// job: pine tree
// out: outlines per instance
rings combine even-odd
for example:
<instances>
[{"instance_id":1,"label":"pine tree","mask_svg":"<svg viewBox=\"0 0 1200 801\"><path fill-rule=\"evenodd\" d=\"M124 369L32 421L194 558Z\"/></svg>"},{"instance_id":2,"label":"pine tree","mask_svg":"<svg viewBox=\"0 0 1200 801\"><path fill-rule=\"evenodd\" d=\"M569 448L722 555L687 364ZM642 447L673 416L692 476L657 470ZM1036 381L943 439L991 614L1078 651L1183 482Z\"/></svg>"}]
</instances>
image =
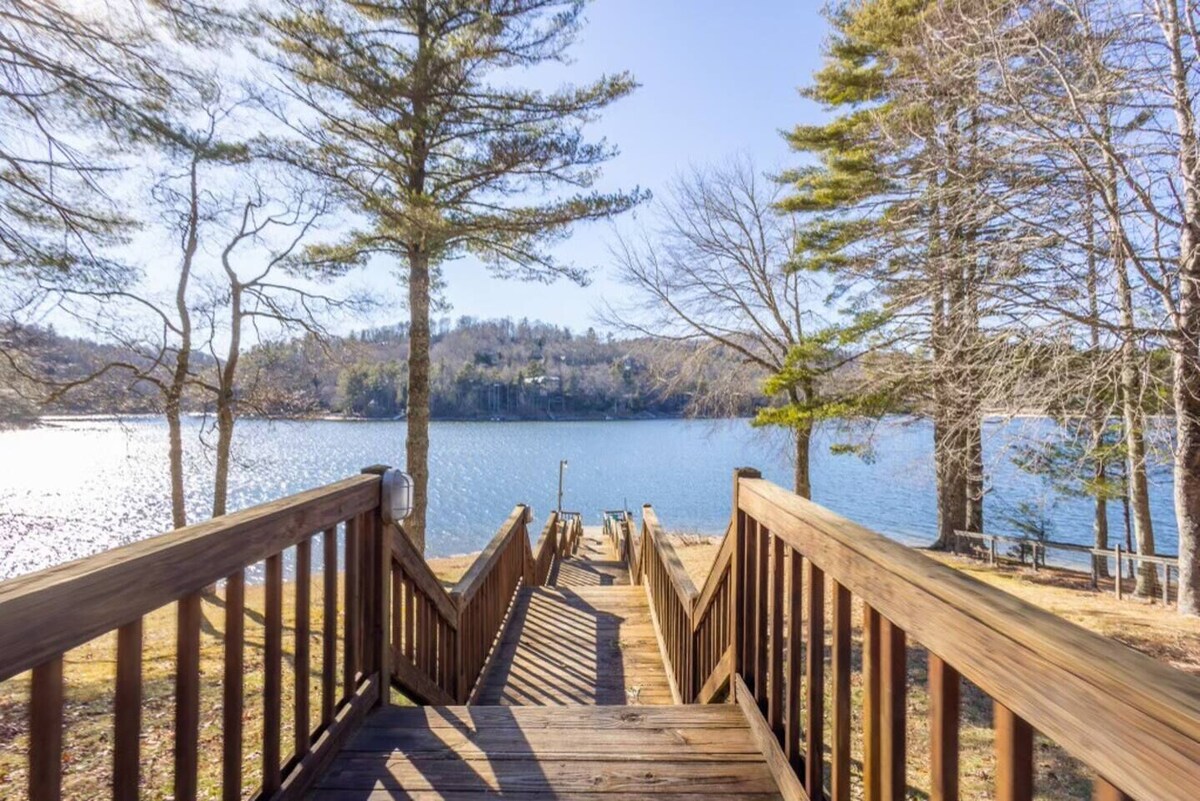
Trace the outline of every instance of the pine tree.
<instances>
[{"instance_id":1,"label":"pine tree","mask_svg":"<svg viewBox=\"0 0 1200 801\"><path fill-rule=\"evenodd\" d=\"M407 468L414 481L414 509L405 530L423 550L427 501L430 394L430 303L444 279L441 268L448 260L468 254L483 260L496 275L536 280L568 279L586 283L586 272L556 259L547 247L566 236L574 223L608 218L632 208L645 196L640 190L601 192L592 188L602 165L617 152L610 144L585 140L583 129L602 109L636 89L630 74L604 76L590 83L545 92L516 85L523 70L563 60L582 23L583 0L382 0L368 4L330 0L291 0L265 20L290 101L299 113L285 115L305 146L283 145L280 155L324 177L362 218L365 225L340 244L311 253L314 262L332 265L359 263L379 254L395 259L407 288L411 327L408 380Z\"/></svg>"}]
</instances>

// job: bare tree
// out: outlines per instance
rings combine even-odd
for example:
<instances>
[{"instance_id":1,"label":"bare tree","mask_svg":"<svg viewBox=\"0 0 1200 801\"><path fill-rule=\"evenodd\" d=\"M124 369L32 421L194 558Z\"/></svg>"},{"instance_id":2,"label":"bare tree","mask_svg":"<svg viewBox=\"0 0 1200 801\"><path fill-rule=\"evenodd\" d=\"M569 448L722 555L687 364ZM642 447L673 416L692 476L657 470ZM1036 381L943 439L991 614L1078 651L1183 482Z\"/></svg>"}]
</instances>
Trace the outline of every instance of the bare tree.
<instances>
[{"instance_id":1,"label":"bare tree","mask_svg":"<svg viewBox=\"0 0 1200 801\"><path fill-rule=\"evenodd\" d=\"M748 159L739 159L717 168L695 169L675 179L660 210L658 227L640 238L620 237L611 251L619 278L634 291L634 302L606 310L609 321L631 331L672 343L698 341L733 352L750 369L735 382L697 382L696 388L709 394L705 403L730 408L746 393L762 395L767 378L806 367L812 373L782 388L789 413L775 420L786 423L794 439L794 485L796 493L811 498L809 459L813 420L819 406L819 372L825 367L823 346L820 363L797 365L794 355L814 343L814 334L826 326L814 311L822 304L818 289L806 272L788 269L796 246L794 221L778 212L779 184L763 177ZM698 348L692 366L702 365L707 350ZM695 370L681 373L684 380L696 380Z\"/></svg>"}]
</instances>

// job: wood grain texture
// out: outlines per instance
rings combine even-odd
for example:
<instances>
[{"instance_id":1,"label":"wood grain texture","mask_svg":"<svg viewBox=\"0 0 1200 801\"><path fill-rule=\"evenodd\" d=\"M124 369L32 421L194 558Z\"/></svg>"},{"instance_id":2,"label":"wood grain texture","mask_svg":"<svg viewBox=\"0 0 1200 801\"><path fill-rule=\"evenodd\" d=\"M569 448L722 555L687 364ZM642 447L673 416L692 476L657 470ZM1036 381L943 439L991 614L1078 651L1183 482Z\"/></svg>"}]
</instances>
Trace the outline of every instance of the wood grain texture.
<instances>
[{"instance_id":1,"label":"wood grain texture","mask_svg":"<svg viewBox=\"0 0 1200 801\"><path fill-rule=\"evenodd\" d=\"M930 652L928 659L930 711L931 771L931 801L959 801L959 727L961 682L957 671L938 656Z\"/></svg>"},{"instance_id":2,"label":"wood grain texture","mask_svg":"<svg viewBox=\"0 0 1200 801\"><path fill-rule=\"evenodd\" d=\"M864 605L863 634L863 769L863 794L865 801L880 801L882 784L880 751L881 743L881 658L881 615L868 605Z\"/></svg>"},{"instance_id":3,"label":"wood grain texture","mask_svg":"<svg viewBox=\"0 0 1200 801\"><path fill-rule=\"evenodd\" d=\"M147 539L66 564L0 583L0 682L16 674L216 582L237 571L295 544L311 532L378 505L379 479L375 476L358 476L334 484Z\"/></svg>"},{"instance_id":4,"label":"wood grain texture","mask_svg":"<svg viewBox=\"0 0 1200 801\"><path fill-rule=\"evenodd\" d=\"M805 666L805 787L810 796L822 796L824 782L824 710L825 688L824 676L825 654L825 589L824 572L811 561L807 561L808 575L806 595L807 600Z\"/></svg>"},{"instance_id":5,"label":"wood grain texture","mask_svg":"<svg viewBox=\"0 0 1200 801\"><path fill-rule=\"evenodd\" d=\"M833 676L832 708L831 801L850 801L851 795L851 682L852 666L851 593L839 583L834 582L832 596L832 653L831 668Z\"/></svg>"},{"instance_id":6,"label":"wood grain texture","mask_svg":"<svg viewBox=\"0 0 1200 801\"><path fill-rule=\"evenodd\" d=\"M734 689L735 701L745 717L752 737L762 753L783 799L787 801L809 801L809 796L774 734L761 712L757 701L740 675L734 677Z\"/></svg>"},{"instance_id":7,"label":"wood grain texture","mask_svg":"<svg viewBox=\"0 0 1200 801\"><path fill-rule=\"evenodd\" d=\"M29 719L29 801L57 801L61 796L62 750L63 742L63 704L64 698L62 657L56 657L35 667L32 672L31 681Z\"/></svg>"},{"instance_id":8,"label":"wood grain texture","mask_svg":"<svg viewBox=\"0 0 1200 801\"><path fill-rule=\"evenodd\" d=\"M194 592L179 600L177 610L176 674L175 681L174 775L175 799L179 801L194 801L197 795L198 754L200 713L200 648L201 596L199 592Z\"/></svg>"},{"instance_id":9,"label":"wood grain texture","mask_svg":"<svg viewBox=\"0 0 1200 801\"><path fill-rule=\"evenodd\" d=\"M1034 781L1033 748L1033 730L1030 725L997 701L994 705L996 759L996 801L1032 801Z\"/></svg>"},{"instance_id":10,"label":"wood grain texture","mask_svg":"<svg viewBox=\"0 0 1200 801\"><path fill-rule=\"evenodd\" d=\"M226 578L225 586L225 629L223 671L222 732L223 736L222 753L222 798L226 801L238 801L242 796L242 751L243 747L245 646L244 637L244 592L245 584L244 571L240 570Z\"/></svg>"},{"instance_id":11,"label":"wood grain texture","mask_svg":"<svg viewBox=\"0 0 1200 801\"><path fill-rule=\"evenodd\" d=\"M335 713L336 693L337 597L338 592L337 549L337 529L332 527L325 530L322 535L323 563L323 617L322 621L321 724L326 725L332 721Z\"/></svg>"},{"instance_id":12,"label":"wood grain texture","mask_svg":"<svg viewBox=\"0 0 1200 801\"><path fill-rule=\"evenodd\" d=\"M786 615L785 602L785 563L787 559L787 549L779 538L770 538L771 546L768 681L767 720L777 738L782 739L784 735L784 681L784 623Z\"/></svg>"},{"instance_id":13,"label":"wood grain texture","mask_svg":"<svg viewBox=\"0 0 1200 801\"><path fill-rule=\"evenodd\" d=\"M741 711L730 705L651 707L501 707L495 706L396 708L371 716L319 779L314 798L369 798L372 792L387 791L393 797L483 798L550 799L680 799L685 798L778 799L783 797Z\"/></svg>"},{"instance_id":14,"label":"wood grain texture","mask_svg":"<svg viewBox=\"0 0 1200 801\"><path fill-rule=\"evenodd\" d=\"M885 801L904 801L907 794L906 774L907 732L906 718L907 710L907 656L905 631L884 617L880 625L880 770L881 798Z\"/></svg>"},{"instance_id":15,"label":"wood grain texture","mask_svg":"<svg viewBox=\"0 0 1200 801\"><path fill-rule=\"evenodd\" d=\"M141 747L142 668L143 620L140 618L117 629L117 671L113 707L114 711L113 768L113 801L137 801L139 794Z\"/></svg>"}]
</instances>

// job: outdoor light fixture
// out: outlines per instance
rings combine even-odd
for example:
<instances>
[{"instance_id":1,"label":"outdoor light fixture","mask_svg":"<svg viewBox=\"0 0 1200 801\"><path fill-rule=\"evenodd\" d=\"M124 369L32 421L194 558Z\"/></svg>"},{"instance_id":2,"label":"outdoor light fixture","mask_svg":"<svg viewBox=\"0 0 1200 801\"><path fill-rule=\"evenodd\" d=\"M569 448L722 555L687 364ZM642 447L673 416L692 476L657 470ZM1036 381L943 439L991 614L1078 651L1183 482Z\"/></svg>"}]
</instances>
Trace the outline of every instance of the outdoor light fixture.
<instances>
[{"instance_id":1,"label":"outdoor light fixture","mask_svg":"<svg viewBox=\"0 0 1200 801\"><path fill-rule=\"evenodd\" d=\"M382 474L382 506L385 522L393 524L398 524L412 513L413 505L413 482L411 476L398 469L392 468Z\"/></svg>"}]
</instances>

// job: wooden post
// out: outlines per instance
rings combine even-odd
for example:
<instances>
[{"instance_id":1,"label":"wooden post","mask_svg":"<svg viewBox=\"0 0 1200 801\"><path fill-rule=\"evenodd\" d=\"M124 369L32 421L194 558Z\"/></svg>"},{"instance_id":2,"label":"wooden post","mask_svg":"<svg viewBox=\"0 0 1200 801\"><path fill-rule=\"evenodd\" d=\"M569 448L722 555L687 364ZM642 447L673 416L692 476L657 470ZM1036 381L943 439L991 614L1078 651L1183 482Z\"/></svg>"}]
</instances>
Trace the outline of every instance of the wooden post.
<instances>
[{"instance_id":1,"label":"wooden post","mask_svg":"<svg viewBox=\"0 0 1200 801\"><path fill-rule=\"evenodd\" d=\"M364 516L367 522L360 547L369 554L374 577L370 584L373 591L368 616L370 627L364 634L370 639L370 647L366 649L372 656L374 664L365 666L364 673L378 672L380 691L375 706L384 707L389 706L391 681L390 670L390 598L392 555L390 525L385 522L382 492L382 475L391 468L385 465L375 465L363 469L362 473L380 476L380 496L376 509Z\"/></svg>"},{"instance_id":2,"label":"wooden post","mask_svg":"<svg viewBox=\"0 0 1200 801\"><path fill-rule=\"evenodd\" d=\"M729 604L729 629L733 652L730 664L730 691L728 695L729 702L734 703L733 677L739 674L744 658L742 644L744 619L746 614L743 580L745 567L746 520L739 507L739 483L741 478L761 478L761 473L756 468L742 467L733 470L731 519L730 524L730 536L734 537L732 553L730 580L730 591L733 602Z\"/></svg>"},{"instance_id":3,"label":"wooden post","mask_svg":"<svg viewBox=\"0 0 1200 801\"><path fill-rule=\"evenodd\" d=\"M1123 568L1122 561L1122 546L1118 543L1115 548L1116 554L1115 589L1116 599L1122 600L1122 572Z\"/></svg>"}]
</instances>

